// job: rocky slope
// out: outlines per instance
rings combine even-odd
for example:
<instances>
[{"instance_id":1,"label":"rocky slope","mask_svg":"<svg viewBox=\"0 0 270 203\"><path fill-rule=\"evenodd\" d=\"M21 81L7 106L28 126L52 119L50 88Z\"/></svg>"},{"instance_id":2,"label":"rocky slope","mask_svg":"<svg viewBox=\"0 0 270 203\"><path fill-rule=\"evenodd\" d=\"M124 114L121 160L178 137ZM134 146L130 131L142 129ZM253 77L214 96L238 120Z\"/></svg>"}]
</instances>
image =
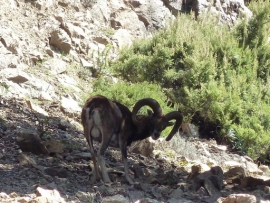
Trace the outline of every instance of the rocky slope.
<instances>
[{"instance_id":1,"label":"rocky slope","mask_svg":"<svg viewBox=\"0 0 270 203\"><path fill-rule=\"evenodd\" d=\"M242 1L217 1L212 5L210 1L197 1L125 0L96 1L90 0L72 1L60 0L12 0L0 2L0 169L0 202L172 202L267 202L269 198L269 167L255 164L250 158L233 154L224 146L219 146L213 141L202 141L197 138L182 137L178 135L169 143L162 140L155 142L150 140L140 143L136 143L130 148L129 157L130 173L137 183L133 186L127 184L123 176L123 168L119 151L115 149L109 149L106 158L111 178L114 182L110 185L103 185L102 183L90 184L89 175L91 168L89 164L90 156L86 142L82 134L80 115L82 99L85 93L91 90L91 82L106 58L117 58L117 48L130 44L138 37L149 36L157 29L161 28L180 11L184 12L193 10L197 16L209 11L219 17L220 21L231 25L240 17L252 15Z\"/></svg>"},{"instance_id":2,"label":"rocky slope","mask_svg":"<svg viewBox=\"0 0 270 203\"><path fill-rule=\"evenodd\" d=\"M268 166L256 164L248 157L230 153L226 146L219 146L212 140L208 141L176 134L169 143L163 140L155 141L147 140L143 142L136 143L130 147L128 155L131 177L136 181L136 185L128 185L123 174L123 166L120 153L117 149L109 148L106 154L106 159L112 184L106 185L99 183L91 184L89 176L92 165L89 165L90 155L88 147L82 132L78 114L72 118L67 118L58 103L44 104L43 108L47 110L50 116L45 116L33 110L28 101L12 98L14 99L2 99L0 106L0 113L1 117L0 124L0 202L116 202L120 203L133 202L147 202L151 203L162 202L168 202L172 203L181 202L191 203L196 202L244 202L249 203L262 202L268 202L270 190L270 172Z\"/></svg>"},{"instance_id":3,"label":"rocky slope","mask_svg":"<svg viewBox=\"0 0 270 203\"><path fill-rule=\"evenodd\" d=\"M236 1L216 1L214 5L209 1L183 1L151 0L101 0L97 2L93 0L69 1L63 0L57 1L47 0L11 0L0 3L0 74L0 93L14 96L48 100L60 100L63 96L79 101L79 91L86 91L81 86L90 89L91 79L102 66L105 59L117 57L117 48L131 44L135 38L149 35L157 29L162 28L169 19L173 19L178 12L192 10L198 15L209 12L217 16L221 22L225 22L231 25L239 18L252 15L242 0ZM84 84L81 79L88 80Z\"/></svg>"}]
</instances>

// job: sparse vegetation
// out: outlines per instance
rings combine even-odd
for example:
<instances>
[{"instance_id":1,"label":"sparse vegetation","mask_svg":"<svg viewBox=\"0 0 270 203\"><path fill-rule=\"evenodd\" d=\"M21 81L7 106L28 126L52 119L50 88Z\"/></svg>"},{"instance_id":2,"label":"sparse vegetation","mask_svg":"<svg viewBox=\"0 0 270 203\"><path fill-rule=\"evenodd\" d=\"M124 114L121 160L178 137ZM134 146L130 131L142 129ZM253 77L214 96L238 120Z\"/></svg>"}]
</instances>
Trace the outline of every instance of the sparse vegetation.
<instances>
[{"instance_id":1,"label":"sparse vegetation","mask_svg":"<svg viewBox=\"0 0 270 203\"><path fill-rule=\"evenodd\" d=\"M100 30L106 37L110 37L115 34L116 31L112 28L111 27L107 27L105 28L101 28Z\"/></svg>"},{"instance_id":2,"label":"sparse vegetation","mask_svg":"<svg viewBox=\"0 0 270 203\"><path fill-rule=\"evenodd\" d=\"M6 121L2 118L0 116L0 123L4 123L5 125Z\"/></svg>"},{"instance_id":3,"label":"sparse vegetation","mask_svg":"<svg viewBox=\"0 0 270 203\"><path fill-rule=\"evenodd\" d=\"M109 55L113 46L111 44L107 44L103 50L97 53L96 54L94 50L92 53L92 56L94 64L93 65L92 74L97 77L102 74L106 74L108 70L109 69L106 69L107 65L108 67Z\"/></svg>"}]
</instances>

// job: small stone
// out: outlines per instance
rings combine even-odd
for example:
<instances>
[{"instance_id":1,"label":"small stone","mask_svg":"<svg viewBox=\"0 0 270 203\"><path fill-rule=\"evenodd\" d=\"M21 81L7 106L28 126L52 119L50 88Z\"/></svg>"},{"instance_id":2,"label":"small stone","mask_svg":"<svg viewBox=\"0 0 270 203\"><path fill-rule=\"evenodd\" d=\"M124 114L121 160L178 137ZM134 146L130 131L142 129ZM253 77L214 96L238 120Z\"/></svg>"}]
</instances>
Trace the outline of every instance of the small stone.
<instances>
[{"instance_id":1,"label":"small stone","mask_svg":"<svg viewBox=\"0 0 270 203\"><path fill-rule=\"evenodd\" d=\"M13 192L9 194L9 197L14 198L18 197L18 194L14 192Z\"/></svg>"},{"instance_id":2,"label":"small stone","mask_svg":"<svg viewBox=\"0 0 270 203\"><path fill-rule=\"evenodd\" d=\"M61 119L59 123L58 124L58 128L62 130L66 131L69 126L70 128L70 123L66 120L65 119Z\"/></svg>"},{"instance_id":3,"label":"small stone","mask_svg":"<svg viewBox=\"0 0 270 203\"><path fill-rule=\"evenodd\" d=\"M177 198L175 199L180 198L182 198L180 197L184 194L183 193L182 189L178 188L179 189L174 189L169 196L171 198Z\"/></svg>"},{"instance_id":4,"label":"small stone","mask_svg":"<svg viewBox=\"0 0 270 203\"><path fill-rule=\"evenodd\" d=\"M59 153L57 154L63 153L64 149L63 151L63 143L62 145L61 141L55 140L49 140L42 143L44 144L44 145L47 149L50 154L53 153Z\"/></svg>"},{"instance_id":5,"label":"small stone","mask_svg":"<svg viewBox=\"0 0 270 203\"><path fill-rule=\"evenodd\" d=\"M113 195L115 196L107 197L103 198L101 202L102 203L129 203L129 200L122 195Z\"/></svg>"},{"instance_id":6,"label":"small stone","mask_svg":"<svg viewBox=\"0 0 270 203\"><path fill-rule=\"evenodd\" d=\"M257 201L255 196L254 195L244 194L233 194L229 195L229 196L225 198L221 198L217 199L217 202L220 203L256 203Z\"/></svg>"},{"instance_id":7,"label":"small stone","mask_svg":"<svg viewBox=\"0 0 270 203\"><path fill-rule=\"evenodd\" d=\"M45 197L46 198L48 202L53 202L64 203L65 201L61 196L59 192L56 189L50 190L39 187L38 186L36 190L37 196Z\"/></svg>"},{"instance_id":8,"label":"small stone","mask_svg":"<svg viewBox=\"0 0 270 203\"><path fill-rule=\"evenodd\" d=\"M59 167L52 167L50 168L46 168L44 171L45 173L53 177L56 176L58 176L60 178L67 178L68 176L67 170L63 168Z\"/></svg>"}]
</instances>

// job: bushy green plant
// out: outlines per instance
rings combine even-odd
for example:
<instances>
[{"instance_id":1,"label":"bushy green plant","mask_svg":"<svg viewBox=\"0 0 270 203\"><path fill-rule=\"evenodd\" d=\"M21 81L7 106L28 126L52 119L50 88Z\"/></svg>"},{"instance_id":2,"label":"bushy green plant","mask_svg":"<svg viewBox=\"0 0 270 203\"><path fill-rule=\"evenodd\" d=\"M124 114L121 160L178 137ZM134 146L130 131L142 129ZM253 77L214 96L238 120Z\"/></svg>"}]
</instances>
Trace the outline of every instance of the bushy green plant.
<instances>
[{"instance_id":1,"label":"bushy green plant","mask_svg":"<svg viewBox=\"0 0 270 203\"><path fill-rule=\"evenodd\" d=\"M269 24L270 8L269 3L265 2L257 8L253 18L248 22L243 22L231 30L227 26L214 24L211 20L205 20L195 21L187 15L180 15L177 19L164 29L158 32L150 39L143 39L136 41L132 47L123 49L117 61L110 64L110 69L127 81L138 84L143 82L159 84L167 97L183 112L186 120L194 122L200 126L201 133L217 138L221 142L225 140L234 148L248 154L255 159L259 158L265 160L270 154L268 147L270 143L269 129L270 119L269 98L270 94L269 90L270 44L266 42L269 31Z\"/></svg>"},{"instance_id":2,"label":"bushy green plant","mask_svg":"<svg viewBox=\"0 0 270 203\"><path fill-rule=\"evenodd\" d=\"M252 59L248 62L255 67L253 68L257 70L257 77L265 81L269 78L270 54L269 38L270 28L270 2L264 2L260 1L259 5L252 2L251 5L252 11L253 9L254 16L248 23L244 21L238 26L235 33L238 39L239 45L242 49L246 51L246 50L251 51L249 55L250 55L249 59Z\"/></svg>"}]
</instances>

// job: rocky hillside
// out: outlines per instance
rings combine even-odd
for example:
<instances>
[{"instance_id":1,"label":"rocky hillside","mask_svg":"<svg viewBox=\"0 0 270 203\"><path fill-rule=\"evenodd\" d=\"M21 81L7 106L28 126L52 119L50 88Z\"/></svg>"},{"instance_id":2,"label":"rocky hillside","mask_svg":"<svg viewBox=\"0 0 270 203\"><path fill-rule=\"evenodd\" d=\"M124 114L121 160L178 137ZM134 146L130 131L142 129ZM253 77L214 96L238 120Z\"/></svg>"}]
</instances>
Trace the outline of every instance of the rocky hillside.
<instances>
[{"instance_id":1,"label":"rocky hillside","mask_svg":"<svg viewBox=\"0 0 270 203\"><path fill-rule=\"evenodd\" d=\"M213 140L207 141L192 137L188 138L184 135L175 135L171 141L167 142L162 139L157 141L147 140L143 142L135 143L130 147L128 154L130 170L130 175L135 181L136 185L129 185L123 174L123 166L119 150L110 148L106 152L106 162L112 184L90 183L90 173L93 166L89 165L90 155L89 150L81 129L78 116L69 119L61 110L61 106L56 103L43 104L43 108L47 110L48 116L38 113L32 109L31 103L24 99L12 98L14 99L2 99L0 106L0 194L0 202L6 202L10 203L17 202L39 203L66 202L73 203L104 202L126 203L130 202L143 203L159 203L163 202L176 203L180 202L187 203L206 202L210 203L217 202L222 203L233 202L240 203L270 202L270 172L268 166L255 164L249 157L230 153L226 146L217 145Z\"/></svg>"},{"instance_id":2,"label":"rocky hillside","mask_svg":"<svg viewBox=\"0 0 270 203\"><path fill-rule=\"evenodd\" d=\"M226 146L219 146L213 141L207 141L176 135L171 142L146 140L145 142L135 143L129 150L130 175L138 183L132 186L127 184L123 175L123 167L119 151L115 149L109 149L106 155L106 162L110 171L111 185L105 185L101 183L91 184L89 178L91 167L89 150L83 135L80 120L82 97L91 90L91 83L107 58L117 59L117 50L123 46L130 45L134 39L145 36L150 37L154 31L163 27L169 19L174 19L178 12L186 12L193 10L197 18L208 12L218 17L221 23L232 25L241 17L250 17L251 13L242 1L217 1L212 5L210 1L129 0L125 1L117 0L83 0L79 1L55 0L11 0L0 2L0 169L0 202L150 202L225 202L268 202L270 190L269 170L268 166L256 164L248 157L230 153Z\"/></svg>"},{"instance_id":3,"label":"rocky hillside","mask_svg":"<svg viewBox=\"0 0 270 203\"><path fill-rule=\"evenodd\" d=\"M79 92L91 88L91 76L95 75L107 58L116 58L118 48L132 43L135 38L151 35L155 30L163 27L169 19L173 19L178 12L192 10L198 15L209 12L217 16L221 22L225 22L231 25L239 18L252 15L251 13L241 0L237 1L218 1L213 5L207 1L187 1L183 3L182 1L152 0L141 1L101 0L97 2L93 0L71 1L52 1L38 0L33 1L13 0L8 2L4 1L0 3L1 9L0 15L1 19L0 26L0 91L1 95L25 97L35 99L60 101L64 96L79 102ZM85 84L81 79L88 80Z\"/></svg>"}]
</instances>

